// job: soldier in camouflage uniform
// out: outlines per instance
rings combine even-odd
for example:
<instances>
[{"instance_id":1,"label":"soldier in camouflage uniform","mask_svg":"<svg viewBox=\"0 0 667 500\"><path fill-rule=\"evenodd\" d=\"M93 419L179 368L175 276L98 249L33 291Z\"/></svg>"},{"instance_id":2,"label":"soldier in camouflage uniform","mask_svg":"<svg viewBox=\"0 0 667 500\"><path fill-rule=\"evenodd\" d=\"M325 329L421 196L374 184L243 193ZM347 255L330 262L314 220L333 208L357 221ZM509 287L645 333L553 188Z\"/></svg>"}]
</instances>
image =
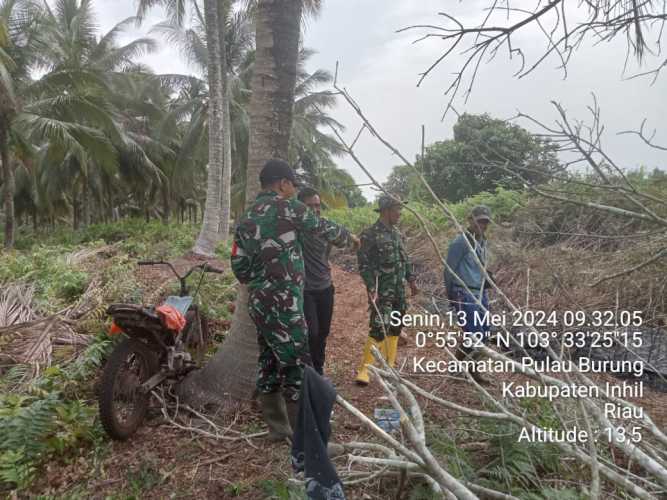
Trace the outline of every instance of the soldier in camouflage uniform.
<instances>
[{"instance_id":1,"label":"soldier in camouflage uniform","mask_svg":"<svg viewBox=\"0 0 667 500\"><path fill-rule=\"evenodd\" d=\"M257 328L259 349L259 368L257 387L265 421L269 426L271 439L280 439L291 436L289 421L295 421L303 372L303 360L308 355L306 329L303 310L304 264L302 253L302 239L313 233L340 247L347 245L358 247L358 240L341 226L321 218L300 201L294 199L296 179L293 171L285 161L269 160L260 173L261 191L252 206L240 219L236 229L231 259L232 270L239 281L248 286L250 316Z\"/></svg>"},{"instance_id":2,"label":"soldier in camouflage uniform","mask_svg":"<svg viewBox=\"0 0 667 500\"><path fill-rule=\"evenodd\" d=\"M383 354L388 363L393 366L395 362L401 326L390 326L390 315L392 311L398 311L403 315L407 309L405 282L409 284L413 295L418 293L410 262L403 245L401 235L395 226L400 218L402 205L398 200L388 196L382 196L379 200L379 209L380 217L376 223L361 233L361 246L357 254L358 258L359 271L367 289L369 299L370 321L370 331L364 350L363 359L355 381L361 385L367 385L369 381L368 366L373 360L371 348L374 344Z\"/></svg>"}]
</instances>

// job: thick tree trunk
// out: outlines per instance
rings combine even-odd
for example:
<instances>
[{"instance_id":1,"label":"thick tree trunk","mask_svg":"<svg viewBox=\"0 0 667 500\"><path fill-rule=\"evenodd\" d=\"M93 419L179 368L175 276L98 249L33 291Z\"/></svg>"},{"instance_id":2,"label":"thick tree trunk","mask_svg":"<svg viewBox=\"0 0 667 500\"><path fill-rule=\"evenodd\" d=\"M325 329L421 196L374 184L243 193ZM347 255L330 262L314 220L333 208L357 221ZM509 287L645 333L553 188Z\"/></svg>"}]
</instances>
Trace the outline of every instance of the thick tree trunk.
<instances>
[{"instance_id":1,"label":"thick tree trunk","mask_svg":"<svg viewBox=\"0 0 667 500\"><path fill-rule=\"evenodd\" d=\"M224 157L222 129L223 125L223 111L222 102L223 98L220 45L221 47L218 17L218 3L223 0L204 0L208 62L209 101L208 110L209 152L207 175L207 190L205 207L202 222L202 227L193 249L193 253L209 256L213 255L216 246L220 239L221 199L222 193L222 172Z\"/></svg>"},{"instance_id":2,"label":"thick tree trunk","mask_svg":"<svg viewBox=\"0 0 667 500\"><path fill-rule=\"evenodd\" d=\"M255 20L256 24L256 59L251 86L252 94L249 106L250 122L250 133L246 191L246 205L252 204L260 189L258 176L262 166L270 158L287 159L288 146L292 120L302 5L301 0L263 0L258 2ZM221 348L204 368L193 373L181 386L181 394L195 404L219 403L227 396L237 400L248 400L252 398L257 370L257 351L255 326L248 316L247 302L248 298L246 288L240 286L232 326Z\"/></svg>"},{"instance_id":3,"label":"thick tree trunk","mask_svg":"<svg viewBox=\"0 0 667 500\"><path fill-rule=\"evenodd\" d=\"M14 227L15 223L14 202L15 183L14 170L10 158L8 139L8 131L4 123L0 127L0 162L2 163L3 181L3 203L5 219L4 232L4 246L7 250L14 247Z\"/></svg>"}]
</instances>

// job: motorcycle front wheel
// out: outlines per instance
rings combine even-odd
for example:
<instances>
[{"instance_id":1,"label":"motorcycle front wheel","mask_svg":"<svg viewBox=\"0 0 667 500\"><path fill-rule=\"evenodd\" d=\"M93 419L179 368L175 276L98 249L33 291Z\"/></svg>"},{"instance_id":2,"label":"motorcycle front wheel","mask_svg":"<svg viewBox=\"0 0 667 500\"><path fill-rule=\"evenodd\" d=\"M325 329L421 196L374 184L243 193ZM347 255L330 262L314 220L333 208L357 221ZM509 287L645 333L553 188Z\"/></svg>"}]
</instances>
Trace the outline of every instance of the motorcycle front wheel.
<instances>
[{"instance_id":1,"label":"motorcycle front wheel","mask_svg":"<svg viewBox=\"0 0 667 500\"><path fill-rule=\"evenodd\" d=\"M139 387L159 370L157 355L145 344L137 339L127 338L119 343L109 357L104 369L100 386L99 405L99 412L102 425L105 430L114 440L126 440L140 427L145 417L148 407L150 395L142 392Z\"/></svg>"}]
</instances>

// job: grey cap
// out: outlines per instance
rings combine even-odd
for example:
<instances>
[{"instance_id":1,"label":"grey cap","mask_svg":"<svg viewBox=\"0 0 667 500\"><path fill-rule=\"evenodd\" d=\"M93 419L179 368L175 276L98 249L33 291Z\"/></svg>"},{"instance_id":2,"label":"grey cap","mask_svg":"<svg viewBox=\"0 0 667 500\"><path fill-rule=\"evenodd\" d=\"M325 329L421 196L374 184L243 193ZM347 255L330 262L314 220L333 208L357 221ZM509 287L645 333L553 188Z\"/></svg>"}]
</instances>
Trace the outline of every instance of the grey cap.
<instances>
[{"instance_id":1,"label":"grey cap","mask_svg":"<svg viewBox=\"0 0 667 500\"><path fill-rule=\"evenodd\" d=\"M484 220L491 221L491 212L489 208L485 205L476 205L471 211L471 217L476 221Z\"/></svg>"},{"instance_id":2,"label":"grey cap","mask_svg":"<svg viewBox=\"0 0 667 500\"><path fill-rule=\"evenodd\" d=\"M402 202L396 198L386 195L381 195L378 200L378 208L374 209L377 212L397 206L403 206Z\"/></svg>"}]
</instances>

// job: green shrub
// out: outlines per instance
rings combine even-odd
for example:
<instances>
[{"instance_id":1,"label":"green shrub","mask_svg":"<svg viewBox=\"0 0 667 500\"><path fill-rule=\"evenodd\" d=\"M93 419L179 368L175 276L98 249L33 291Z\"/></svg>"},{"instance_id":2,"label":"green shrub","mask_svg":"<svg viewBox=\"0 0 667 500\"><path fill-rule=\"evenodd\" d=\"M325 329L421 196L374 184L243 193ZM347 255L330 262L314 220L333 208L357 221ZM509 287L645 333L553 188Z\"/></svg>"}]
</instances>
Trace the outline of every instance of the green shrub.
<instances>
[{"instance_id":1,"label":"green shrub","mask_svg":"<svg viewBox=\"0 0 667 500\"><path fill-rule=\"evenodd\" d=\"M544 475L552 474L562 478L566 472L561 461L561 452L556 445L548 443L535 443L517 440L521 431L518 425L513 423L482 419L480 422L481 430L491 437L488 453L492 457L489 463L478 471L482 484L486 483L490 487L506 491L509 485L512 494L534 492L542 488L541 480ZM548 413L553 414L553 410L541 405ZM545 418L551 421L551 415Z\"/></svg>"},{"instance_id":2,"label":"green shrub","mask_svg":"<svg viewBox=\"0 0 667 500\"><path fill-rule=\"evenodd\" d=\"M21 490L29 486L41 464L54 457L66 458L67 454L95 441L101 433L101 428L96 420L97 408L84 402L80 397L81 387L88 384L91 376L101 364L114 343L105 335L98 335L80 356L69 365L48 367L29 387L23 389L23 394L12 393L0 394L0 489L7 486ZM0 387L8 389L15 385L15 372L20 371L18 365L0 380Z\"/></svg>"},{"instance_id":3,"label":"green shrub","mask_svg":"<svg viewBox=\"0 0 667 500\"><path fill-rule=\"evenodd\" d=\"M74 249L66 246L51 246L39 245L24 253L10 252L0 254L0 283L23 282L32 284L35 288L35 297L38 308L46 312L53 312L74 301L85 291L89 278L86 273L67 263L66 256Z\"/></svg>"},{"instance_id":4,"label":"green shrub","mask_svg":"<svg viewBox=\"0 0 667 500\"><path fill-rule=\"evenodd\" d=\"M377 218L377 213L373 210L373 206L369 205L351 209L349 208L343 208L323 211L323 217L331 220L337 223L341 224L354 233L357 234L367 227L373 224Z\"/></svg>"},{"instance_id":5,"label":"green shrub","mask_svg":"<svg viewBox=\"0 0 667 500\"><path fill-rule=\"evenodd\" d=\"M300 500L305 498L305 490L303 486L291 485L284 481L280 480L263 480L259 482L267 500Z\"/></svg>"},{"instance_id":6,"label":"green shrub","mask_svg":"<svg viewBox=\"0 0 667 500\"><path fill-rule=\"evenodd\" d=\"M497 222L503 222L509 220L517 210L527 202L528 196L526 192L509 190L498 187L494 193L480 193L458 203L448 204L448 208L456 217L459 222L465 225L467 217L474 206L480 204L486 204L491 210L493 219ZM403 209L400 225L403 229L416 230L422 228L417 216L410 211L415 210L429 226L431 230L443 229L453 227L451 219L447 216L439 205L412 201L408 201L408 206L412 210ZM343 225L356 234L376 221L378 216L374 209L375 205L370 204L363 207L328 210L323 213L325 217Z\"/></svg>"},{"instance_id":7,"label":"green shrub","mask_svg":"<svg viewBox=\"0 0 667 500\"><path fill-rule=\"evenodd\" d=\"M137 218L132 218L110 223L93 224L74 232L69 226L60 226L55 230L49 233L35 235L34 233L22 234L17 237L16 249L26 251L31 249L36 245L44 245L60 247L71 247L102 242L109 244L118 242L123 250L134 256L143 256L154 251L157 256L168 258L183 254L192 247L196 234L199 229L198 225L171 223L166 224L158 220L147 221Z\"/></svg>"},{"instance_id":8,"label":"green shrub","mask_svg":"<svg viewBox=\"0 0 667 500\"><path fill-rule=\"evenodd\" d=\"M528 193L523 191L510 190L499 187L493 193L485 192L475 195L455 204L450 205L451 210L460 222L465 221L473 207L480 204L486 205L490 208L494 222L503 222L511 219L516 211L527 203L529 198Z\"/></svg>"}]
</instances>

